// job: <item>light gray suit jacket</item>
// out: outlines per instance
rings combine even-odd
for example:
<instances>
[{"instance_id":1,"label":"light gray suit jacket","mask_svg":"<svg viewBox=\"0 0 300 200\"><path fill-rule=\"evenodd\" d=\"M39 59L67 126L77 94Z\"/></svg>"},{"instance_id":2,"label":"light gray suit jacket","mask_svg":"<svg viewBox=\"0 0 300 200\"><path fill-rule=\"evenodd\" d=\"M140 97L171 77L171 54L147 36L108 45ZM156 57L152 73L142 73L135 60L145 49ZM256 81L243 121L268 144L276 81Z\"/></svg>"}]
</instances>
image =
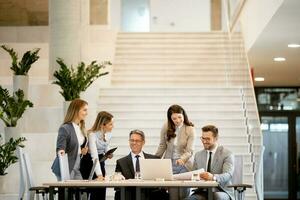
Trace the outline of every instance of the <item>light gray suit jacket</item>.
<instances>
[{"instance_id":1,"label":"light gray suit jacket","mask_svg":"<svg viewBox=\"0 0 300 200\"><path fill-rule=\"evenodd\" d=\"M180 157L185 163L185 167L189 170L191 170L193 166L192 161L193 161L192 157L194 149L194 145L195 129L194 127L190 126L183 125L180 130L180 132L178 140L177 140L177 136L173 138L168 141L167 138L167 123L165 123L161 130L160 139L160 143L157 150L155 155L161 157L168 158L172 158L175 139L178 141L177 142L177 146L179 154L180 152Z\"/></svg>"},{"instance_id":2,"label":"light gray suit jacket","mask_svg":"<svg viewBox=\"0 0 300 200\"><path fill-rule=\"evenodd\" d=\"M78 141L75 130L71 122L69 123L63 124L59 129L58 134L56 148L56 153L60 150L65 150L65 153L68 154L69 171L71 172L75 164L78 154ZM56 157L51 168L54 174L58 177L60 177L60 175L59 160L57 156Z\"/></svg>"},{"instance_id":3,"label":"light gray suit jacket","mask_svg":"<svg viewBox=\"0 0 300 200\"><path fill-rule=\"evenodd\" d=\"M233 200L233 190L229 188L225 187L231 184L234 168L234 158L233 154L222 146L218 146L218 147L213 158L211 165L211 173L215 176L220 187L220 190L226 192ZM194 170L202 168L206 170L207 155L207 151L205 150L201 150L203 151L200 151L195 154L194 163Z\"/></svg>"}]
</instances>

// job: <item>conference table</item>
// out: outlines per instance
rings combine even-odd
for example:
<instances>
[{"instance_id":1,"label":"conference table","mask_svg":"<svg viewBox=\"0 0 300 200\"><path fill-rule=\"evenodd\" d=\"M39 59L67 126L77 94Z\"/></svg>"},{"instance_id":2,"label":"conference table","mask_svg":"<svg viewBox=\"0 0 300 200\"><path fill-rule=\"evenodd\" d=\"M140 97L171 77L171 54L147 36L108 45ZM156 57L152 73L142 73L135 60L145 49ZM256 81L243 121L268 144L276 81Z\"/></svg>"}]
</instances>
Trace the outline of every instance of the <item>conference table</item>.
<instances>
[{"instance_id":1,"label":"conference table","mask_svg":"<svg viewBox=\"0 0 300 200\"><path fill-rule=\"evenodd\" d=\"M56 187L61 191L65 191L65 189L92 188L99 188L103 187L112 188L118 187L121 191L121 200L125 200L125 187L136 187L136 199L140 199L141 193L141 188L155 188L159 187L172 188L177 188L181 187L190 188L206 188L208 191L208 200L212 200L213 198L212 193L212 189L217 187L218 183L214 181L184 181L180 180L166 181L143 180L129 179L130 180L112 181L95 181L77 180L63 181L47 183L42 184L49 187L49 199L54 200L54 191Z\"/></svg>"}]
</instances>

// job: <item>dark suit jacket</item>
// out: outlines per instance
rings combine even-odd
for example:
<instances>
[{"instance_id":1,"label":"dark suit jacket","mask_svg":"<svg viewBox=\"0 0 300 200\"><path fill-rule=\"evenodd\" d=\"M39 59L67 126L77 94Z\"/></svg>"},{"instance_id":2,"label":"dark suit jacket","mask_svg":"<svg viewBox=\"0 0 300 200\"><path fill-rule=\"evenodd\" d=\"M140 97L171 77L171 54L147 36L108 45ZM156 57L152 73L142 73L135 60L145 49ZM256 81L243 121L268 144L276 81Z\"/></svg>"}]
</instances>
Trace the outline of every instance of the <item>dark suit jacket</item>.
<instances>
[{"instance_id":1,"label":"dark suit jacket","mask_svg":"<svg viewBox=\"0 0 300 200\"><path fill-rule=\"evenodd\" d=\"M117 162L115 171L117 172L121 172L125 179L134 179L135 171L134 172L134 167L132 161L131 153L128 153L130 154L126 156L117 160ZM126 193L125 191L126 199L127 200L135 200L135 188L126 188ZM159 157L154 155L148 154L143 152L145 159L158 159ZM117 188L116 190L115 196L115 200L120 200L120 192ZM142 198L144 199L147 195L148 197L150 196L146 194L149 193L149 188L146 192L146 190L143 190Z\"/></svg>"},{"instance_id":2,"label":"dark suit jacket","mask_svg":"<svg viewBox=\"0 0 300 200\"><path fill-rule=\"evenodd\" d=\"M56 146L56 151L61 150L65 150L65 153L68 154L69 171L71 172L74 167L75 162L77 158L78 152L78 142L75 130L71 122L69 123L64 124L59 128ZM56 156L51 168L53 172L56 176L60 177L60 173L59 162L58 156Z\"/></svg>"}]
</instances>

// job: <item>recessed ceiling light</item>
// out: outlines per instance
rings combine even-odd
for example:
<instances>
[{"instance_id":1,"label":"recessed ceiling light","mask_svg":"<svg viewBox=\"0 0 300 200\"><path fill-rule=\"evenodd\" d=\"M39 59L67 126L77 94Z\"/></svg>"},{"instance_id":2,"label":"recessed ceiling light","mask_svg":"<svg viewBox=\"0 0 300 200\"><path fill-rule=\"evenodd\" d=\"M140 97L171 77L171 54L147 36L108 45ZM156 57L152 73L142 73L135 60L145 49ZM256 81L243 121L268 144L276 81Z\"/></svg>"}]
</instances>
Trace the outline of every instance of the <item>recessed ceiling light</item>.
<instances>
[{"instance_id":1,"label":"recessed ceiling light","mask_svg":"<svg viewBox=\"0 0 300 200\"><path fill-rule=\"evenodd\" d=\"M286 60L284 57L275 57L273 60L277 62L282 62Z\"/></svg>"},{"instance_id":2,"label":"recessed ceiling light","mask_svg":"<svg viewBox=\"0 0 300 200\"><path fill-rule=\"evenodd\" d=\"M292 44L288 44L288 47L291 48L300 48L300 44L296 44L294 43Z\"/></svg>"},{"instance_id":3,"label":"recessed ceiling light","mask_svg":"<svg viewBox=\"0 0 300 200\"><path fill-rule=\"evenodd\" d=\"M265 80L264 77L255 77L255 79L254 80L258 82L261 82Z\"/></svg>"}]
</instances>

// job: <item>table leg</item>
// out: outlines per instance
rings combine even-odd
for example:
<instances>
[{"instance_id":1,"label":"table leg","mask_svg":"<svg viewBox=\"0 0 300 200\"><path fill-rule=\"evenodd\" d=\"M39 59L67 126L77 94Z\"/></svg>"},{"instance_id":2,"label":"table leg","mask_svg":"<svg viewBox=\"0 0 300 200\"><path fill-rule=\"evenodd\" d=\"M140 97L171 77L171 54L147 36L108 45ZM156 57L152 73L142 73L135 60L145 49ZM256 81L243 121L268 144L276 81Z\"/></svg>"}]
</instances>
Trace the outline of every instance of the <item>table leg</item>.
<instances>
[{"instance_id":1,"label":"table leg","mask_svg":"<svg viewBox=\"0 0 300 200\"><path fill-rule=\"evenodd\" d=\"M120 189L122 190L120 192L121 200L125 200L125 187L121 187Z\"/></svg>"},{"instance_id":2,"label":"table leg","mask_svg":"<svg viewBox=\"0 0 300 200\"><path fill-rule=\"evenodd\" d=\"M213 194L212 189L210 186L208 189L208 200L213 200Z\"/></svg>"},{"instance_id":3,"label":"table leg","mask_svg":"<svg viewBox=\"0 0 300 200\"><path fill-rule=\"evenodd\" d=\"M49 187L49 200L54 200L54 187Z\"/></svg>"},{"instance_id":4,"label":"table leg","mask_svg":"<svg viewBox=\"0 0 300 200\"><path fill-rule=\"evenodd\" d=\"M136 187L136 200L141 199L141 188L140 187Z\"/></svg>"}]
</instances>

